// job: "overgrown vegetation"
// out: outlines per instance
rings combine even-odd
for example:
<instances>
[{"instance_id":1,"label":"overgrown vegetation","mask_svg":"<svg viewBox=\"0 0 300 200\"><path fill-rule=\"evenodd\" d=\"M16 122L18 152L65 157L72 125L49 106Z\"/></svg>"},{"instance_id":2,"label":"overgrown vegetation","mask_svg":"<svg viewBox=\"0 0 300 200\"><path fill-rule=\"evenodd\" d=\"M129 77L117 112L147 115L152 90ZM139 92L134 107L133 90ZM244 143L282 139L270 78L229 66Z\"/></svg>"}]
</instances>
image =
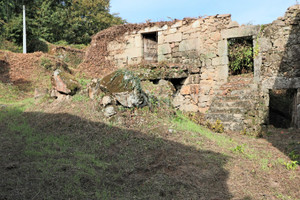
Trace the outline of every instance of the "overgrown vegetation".
<instances>
[{"instance_id":1,"label":"overgrown vegetation","mask_svg":"<svg viewBox=\"0 0 300 200\"><path fill-rule=\"evenodd\" d=\"M242 38L232 38L228 40L228 48L229 66L230 74L234 75L248 73L253 72L254 67L253 58L253 42L251 37L244 37Z\"/></svg>"}]
</instances>

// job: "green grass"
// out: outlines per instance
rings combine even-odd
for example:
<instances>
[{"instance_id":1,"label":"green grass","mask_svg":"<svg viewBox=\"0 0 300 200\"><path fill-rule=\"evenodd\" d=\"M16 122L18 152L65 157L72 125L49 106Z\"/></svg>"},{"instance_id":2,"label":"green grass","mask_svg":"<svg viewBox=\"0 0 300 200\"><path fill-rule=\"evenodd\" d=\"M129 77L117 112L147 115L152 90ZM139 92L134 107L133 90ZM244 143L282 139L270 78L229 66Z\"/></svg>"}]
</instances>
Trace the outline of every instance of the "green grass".
<instances>
[{"instance_id":1,"label":"green grass","mask_svg":"<svg viewBox=\"0 0 300 200\"><path fill-rule=\"evenodd\" d=\"M189 119L184 114L179 111L176 112L176 116L177 117L173 118L172 122L175 126L177 130L183 131L187 131L197 133L201 135L202 136L204 136L210 140L215 142L221 147L225 147L232 148L235 143L230 137L223 135L218 134L211 131L204 127L193 122Z\"/></svg>"},{"instance_id":2,"label":"green grass","mask_svg":"<svg viewBox=\"0 0 300 200\"><path fill-rule=\"evenodd\" d=\"M248 177L252 185L262 184L259 179L251 179L252 174L261 173L265 176L275 173L278 167L286 173L295 174L293 181L297 180L296 170L285 170L284 159L276 161L278 166L272 158L272 153L260 149L259 153L254 146L247 143L246 137L242 136L244 141L237 137L216 133L196 124L180 112L170 119L168 113L163 117L159 110L153 114L148 108L140 109L134 117L146 119L140 127L144 131L138 131L127 128L118 128L113 124L102 123L101 120L87 120L83 112L73 115L64 111L47 113L39 112L29 112L27 108L34 106L32 98L16 103L12 101L6 108L0 110L0 162L3 166L0 170L1 177L5 182L4 188L0 190L0 199L127 199L196 199L200 196L207 200L220 194L217 199L230 199L230 194L225 188L229 183L231 187L236 187ZM84 104L84 97L75 95L75 100L68 105L64 105L67 110L72 109L71 105L76 105L74 109L83 109L90 113L88 104ZM241 170L245 173L232 182L232 175L241 174ZM283 192L284 194L293 196L292 192ZM294 152L289 155L294 158L297 153ZM168 132L168 128L173 129L173 133ZM249 186L251 190L247 187L247 191L255 190ZM236 199L244 199L241 195ZM129 114L135 110L128 110ZM248 174L250 169L254 173ZM135 123L135 118L130 122ZM31 187L26 187L29 182ZM231 179L227 178L230 173ZM264 192L269 191L268 187Z\"/></svg>"},{"instance_id":3,"label":"green grass","mask_svg":"<svg viewBox=\"0 0 300 200\"><path fill-rule=\"evenodd\" d=\"M83 142L80 138L74 138L69 135L60 135L59 133L43 132L32 127L24 115L24 107L11 107L0 113L0 125L7 124L5 127L2 127L2 139L7 138L12 142L14 147L24 149L16 156L20 159L30 159L30 169L26 167L27 163L24 163L24 169L27 173L33 170L36 175L42 180L41 184L44 185L52 181L54 175L62 185L58 186L64 191L64 198L80 196L84 198L88 196L88 192L84 191L80 185L83 178L90 179L100 183L100 176L96 172L98 168L104 171L110 166L110 163L99 158L97 153L92 153L96 148L96 144L91 144L94 142L89 142L89 146L85 145L76 145ZM67 174L67 183L63 180L66 176L60 168L71 168L72 174ZM105 142L104 146L107 147L113 142L110 138L104 138ZM101 194L106 191L97 191ZM98 178L94 179L94 178L97 174Z\"/></svg>"},{"instance_id":4,"label":"green grass","mask_svg":"<svg viewBox=\"0 0 300 200\"><path fill-rule=\"evenodd\" d=\"M17 87L15 87L11 85L5 84L1 82L0 83L0 101L1 103L6 102L14 102L18 99L18 95L20 92Z\"/></svg>"},{"instance_id":5,"label":"green grass","mask_svg":"<svg viewBox=\"0 0 300 200\"><path fill-rule=\"evenodd\" d=\"M85 102L89 101L89 97L88 97L85 95L77 94L73 96L72 99L73 102Z\"/></svg>"}]
</instances>

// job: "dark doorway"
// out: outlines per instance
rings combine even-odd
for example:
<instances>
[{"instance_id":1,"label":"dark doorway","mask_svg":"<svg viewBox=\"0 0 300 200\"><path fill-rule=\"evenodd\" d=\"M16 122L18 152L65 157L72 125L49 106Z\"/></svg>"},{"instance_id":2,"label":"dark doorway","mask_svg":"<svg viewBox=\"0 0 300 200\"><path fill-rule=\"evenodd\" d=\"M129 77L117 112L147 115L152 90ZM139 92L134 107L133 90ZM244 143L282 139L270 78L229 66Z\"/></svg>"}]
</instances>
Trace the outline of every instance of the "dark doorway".
<instances>
[{"instance_id":1,"label":"dark doorway","mask_svg":"<svg viewBox=\"0 0 300 200\"><path fill-rule=\"evenodd\" d=\"M157 62L157 49L158 37L157 32L153 32L149 33L146 33L142 34L143 38L143 50L144 60L149 63L152 63Z\"/></svg>"},{"instance_id":2,"label":"dark doorway","mask_svg":"<svg viewBox=\"0 0 300 200\"><path fill-rule=\"evenodd\" d=\"M251 73L254 71L253 52L253 40L251 36L250 37L246 37L232 38L228 39L228 48L229 68L229 74L232 75L237 75L242 74Z\"/></svg>"},{"instance_id":3,"label":"dark doorway","mask_svg":"<svg viewBox=\"0 0 300 200\"><path fill-rule=\"evenodd\" d=\"M269 93L270 100L269 105L269 124L272 125L277 128L288 128L292 126L292 120L294 108L294 103L296 91L295 89L283 89L281 90L270 90Z\"/></svg>"}]
</instances>

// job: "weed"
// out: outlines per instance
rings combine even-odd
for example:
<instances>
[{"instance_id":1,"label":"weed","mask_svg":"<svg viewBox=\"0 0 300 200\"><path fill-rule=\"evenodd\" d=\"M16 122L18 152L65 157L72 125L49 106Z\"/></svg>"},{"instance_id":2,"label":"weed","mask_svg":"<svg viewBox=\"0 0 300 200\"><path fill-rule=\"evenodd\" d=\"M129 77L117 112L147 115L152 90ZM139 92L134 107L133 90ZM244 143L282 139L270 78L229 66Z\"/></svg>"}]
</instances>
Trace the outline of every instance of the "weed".
<instances>
[{"instance_id":1,"label":"weed","mask_svg":"<svg viewBox=\"0 0 300 200\"><path fill-rule=\"evenodd\" d=\"M295 170L297 167L298 161L287 161L289 162L284 162L284 164L288 170Z\"/></svg>"},{"instance_id":2,"label":"weed","mask_svg":"<svg viewBox=\"0 0 300 200\"><path fill-rule=\"evenodd\" d=\"M3 41L1 37L0 42L0 49L2 50L6 50L17 53L22 53L22 46L18 46L18 45L10 41L5 40ZM1 19L0 21L1 23Z\"/></svg>"},{"instance_id":3,"label":"weed","mask_svg":"<svg viewBox=\"0 0 300 200\"><path fill-rule=\"evenodd\" d=\"M238 145L234 148L231 150L234 152L240 153L244 153L245 149L245 144L241 144L243 145Z\"/></svg>"},{"instance_id":4,"label":"weed","mask_svg":"<svg viewBox=\"0 0 300 200\"><path fill-rule=\"evenodd\" d=\"M260 47L258 43L259 38L261 37L262 33L265 28L265 27L266 26L262 25L261 24L259 34L257 36L254 48L253 50L254 58L257 56L258 56Z\"/></svg>"},{"instance_id":5,"label":"weed","mask_svg":"<svg viewBox=\"0 0 300 200\"><path fill-rule=\"evenodd\" d=\"M263 170L268 170L269 169L268 164L269 164L269 160L267 159L261 159L261 166Z\"/></svg>"},{"instance_id":6,"label":"weed","mask_svg":"<svg viewBox=\"0 0 300 200\"><path fill-rule=\"evenodd\" d=\"M82 78L78 79L79 84L81 85L84 90L87 86L91 81L92 80L88 79L87 79Z\"/></svg>"},{"instance_id":7,"label":"weed","mask_svg":"<svg viewBox=\"0 0 300 200\"><path fill-rule=\"evenodd\" d=\"M240 133L242 135L247 135L247 131L245 127Z\"/></svg>"},{"instance_id":8,"label":"weed","mask_svg":"<svg viewBox=\"0 0 300 200\"><path fill-rule=\"evenodd\" d=\"M290 200L293 199L289 196L286 196L280 193L278 193L275 195L278 199L285 200Z\"/></svg>"},{"instance_id":9,"label":"weed","mask_svg":"<svg viewBox=\"0 0 300 200\"><path fill-rule=\"evenodd\" d=\"M224 127L221 121L222 120L217 119L215 123L213 123L207 122L206 125L208 128L218 133L223 133L224 131Z\"/></svg>"}]
</instances>

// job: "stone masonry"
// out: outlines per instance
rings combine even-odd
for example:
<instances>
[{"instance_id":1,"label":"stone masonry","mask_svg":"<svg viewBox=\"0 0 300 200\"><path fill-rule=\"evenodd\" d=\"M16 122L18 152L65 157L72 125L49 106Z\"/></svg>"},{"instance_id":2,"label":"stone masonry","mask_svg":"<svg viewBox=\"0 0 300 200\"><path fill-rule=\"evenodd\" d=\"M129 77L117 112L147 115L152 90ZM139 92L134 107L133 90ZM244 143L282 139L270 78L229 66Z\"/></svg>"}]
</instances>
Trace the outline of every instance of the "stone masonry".
<instances>
[{"instance_id":1,"label":"stone masonry","mask_svg":"<svg viewBox=\"0 0 300 200\"><path fill-rule=\"evenodd\" d=\"M151 53L153 53L153 47L157 47L157 55L156 64L163 63L170 66L170 70L184 71L186 74L185 79L181 82L181 86L174 97L174 101L179 102L179 109L186 111L198 111L204 113L210 112L210 109L218 97L224 93L224 88L229 87L228 60L228 39L232 38L247 37L253 37L254 61L254 72L251 78L247 80L251 86L248 92L253 96L248 100L253 102L253 106L247 108L247 104L243 107L238 109L246 110L239 116L238 120L243 122L238 130L229 124L235 119L228 120L229 125L226 129L235 131L252 126L260 126L267 123L268 119L268 112L269 90L274 89L286 89L291 88L298 89L293 118L293 125L300 128L300 99L299 101L300 75L300 6L296 5L289 8L284 17L280 17L270 24L264 25L240 25L236 22L231 20L231 15L229 14L211 16L194 19L190 19L178 20L171 24L167 23L161 26L155 25L132 31L126 33L107 44L107 52L105 59L111 62L117 68L139 65L145 61L144 56L147 51L145 40L150 38L151 42ZM245 113L252 113L255 119L254 124L247 121L247 117ZM91 48L97 48L97 45L91 45ZM237 82L234 87L238 87L239 83ZM167 78L169 79L176 78L176 76ZM218 118L211 118L212 121ZM244 90L241 86L240 90ZM259 131L258 127L255 131ZM167 77L160 77L163 79Z\"/></svg>"}]
</instances>

